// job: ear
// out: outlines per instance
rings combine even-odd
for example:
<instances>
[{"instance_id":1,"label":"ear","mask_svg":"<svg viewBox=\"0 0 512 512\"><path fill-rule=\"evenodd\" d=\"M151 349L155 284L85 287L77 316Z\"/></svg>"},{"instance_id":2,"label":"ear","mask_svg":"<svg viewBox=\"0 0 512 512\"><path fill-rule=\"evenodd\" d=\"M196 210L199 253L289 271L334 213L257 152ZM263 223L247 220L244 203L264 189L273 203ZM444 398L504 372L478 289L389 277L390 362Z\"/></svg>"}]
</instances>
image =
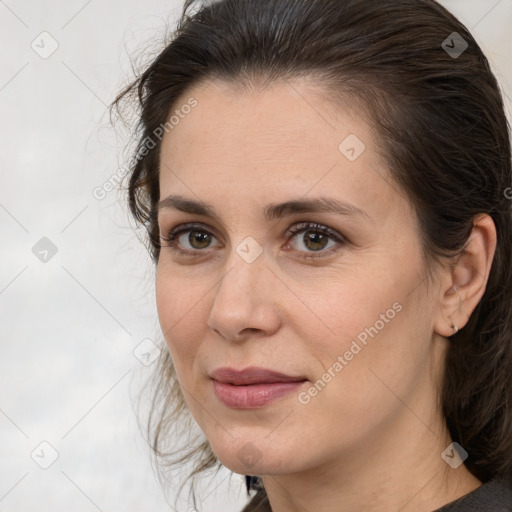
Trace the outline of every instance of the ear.
<instances>
[{"instance_id":1,"label":"ear","mask_svg":"<svg viewBox=\"0 0 512 512\"><path fill-rule=\"evenodd\" d=\"M474 218L472 231L469 237L463 252L452 266L446 271L441 282L439 307L434 322L434 330L439 334L446 337L453 335L467 324L469 318L481 299L485 291L496 247L496 229L492 218L486 214L480 214Z\"/></svg>"}]
</instances>

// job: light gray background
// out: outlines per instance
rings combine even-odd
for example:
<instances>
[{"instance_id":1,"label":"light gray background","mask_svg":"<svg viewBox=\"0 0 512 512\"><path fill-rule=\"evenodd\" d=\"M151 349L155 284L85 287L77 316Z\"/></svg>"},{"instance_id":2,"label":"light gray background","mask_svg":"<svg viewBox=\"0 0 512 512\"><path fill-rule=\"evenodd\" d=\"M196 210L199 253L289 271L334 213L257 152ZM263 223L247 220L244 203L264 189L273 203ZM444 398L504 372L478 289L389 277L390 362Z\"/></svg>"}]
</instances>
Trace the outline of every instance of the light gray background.
<instances>
[{"instance_id":1,"label":"light gray background","mask_svg":"<svg viewBox=\"0 0 512 512\"><path fill-rule=\"evenodd\" d=\"M183 6L179 1L61 0L51 2L0 0L0 38L1 42L0 103L2 124L1 155L0 224L2 245L1 300L0 417L1 444L0 471L0 512L55 511L172 511L150 468L148 449L139 433L131 401L151 369L135 358L134 350L143 360L151 341L160 335L154 299L153 270L147 253L133 232L121 195L112 190L100 201L91 194L123 165L122 146L126 141L109 127L106 106L130 76L129 56L136 56L148 48L156 48L168 20L172 27ZM505 92L509 116L512 108L512 0L447 0L442 2L468 26L484 49ZM242 476L234 475L229 487L226 469L209 485L199 509L203 511L239 511L246 501ZM52 241L58 252L43 263L32 251L43 236ZM55 454L43 441L52 444L59 457L45 470ZM52 49L52 44L59 47L47 58L40 57ZM44 246L35 251L44 259ZM189 509L185 501L179 511Z\"/></svg>"}]
</instances>

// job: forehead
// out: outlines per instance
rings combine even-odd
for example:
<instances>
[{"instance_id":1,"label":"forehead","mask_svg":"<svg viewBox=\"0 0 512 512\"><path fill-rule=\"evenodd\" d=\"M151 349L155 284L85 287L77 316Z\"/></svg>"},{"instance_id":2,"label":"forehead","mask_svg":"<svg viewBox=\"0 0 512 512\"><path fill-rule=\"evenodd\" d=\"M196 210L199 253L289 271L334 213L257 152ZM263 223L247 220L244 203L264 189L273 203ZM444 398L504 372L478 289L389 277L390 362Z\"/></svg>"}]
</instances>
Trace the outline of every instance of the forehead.
<instances>
[{"instance_id":1,"label":"forehead","mask_svg":"<svg viewBox=\"0 0 512 512\"><path fill-rule=\"evenodd\" d=\"M265 89L242 90L229 83L207 82L190 89L176 103L173 112L192 98L198 103L164 137L161 148L160 171L161 198L171 193L203 195L208 194L226 198L236 191L239 198L245 195L268 202L270 193L276 201L284 199L286 195L301 196L311 193L317 195L340 195L346 200L369 206L384 213L393 195L399 196L394 187L390 187L385 166L377 151L372 127L354 109L346 110L335 106L316 88L308 83L283 81Z\"/></svg>"},{"instance_id":2,"label":"forehead","mask_svg":"<svg viewBox=\"0 0 512 512\"><path fill-rule=\"evenodd\" d=\"M201 146L204 150L229 147L234 157L237 149L257 156L260 145L264 145L265 153L262 158L266 157L268 151L274 151L276 158L282 152L294 147L298 149L310 146L313 141L326 141L322 146L323 150L329 149L333 155L338 156L338 144L343 136L357 130L362 138L369 139L366 133L371 128L356 114L336 107L327 100L327 95L312 83L299 80L292 82L283 80L264 88L243 89L236 84L223 82L208 82L197 85L186 92L176 103L174 109L178 109L193 97L198 105L186 115L182 116L178 125L166 135L176 147L184 144Z\"/></svg>"}]
</instances>

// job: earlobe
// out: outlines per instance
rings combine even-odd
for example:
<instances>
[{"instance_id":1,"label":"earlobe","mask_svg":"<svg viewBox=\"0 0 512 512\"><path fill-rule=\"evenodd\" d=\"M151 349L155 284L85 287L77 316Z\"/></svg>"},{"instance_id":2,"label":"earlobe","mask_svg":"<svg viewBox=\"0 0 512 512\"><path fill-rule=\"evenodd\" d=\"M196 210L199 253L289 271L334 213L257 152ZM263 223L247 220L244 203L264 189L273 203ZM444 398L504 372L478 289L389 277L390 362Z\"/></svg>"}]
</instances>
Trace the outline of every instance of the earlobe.
<instances>
[{"instance_id":1,"label":"earlobe","mask_svg":"<svg viewBox=\"0 0 512 512\"><path fill-rule=\"evenodd\" d=\"M455 334L464 326L467 321L463 316L463 301L456 284L450 288L442 296L440 302L440 309L434 323L434 329L436 333L447 338ZM451 273L449 277L451 284L453 281L453 276Z\"/></svg>"},{"instance_id":2,"label":"earlobe","mask_svg":"<svg viewBox=\"0 0 512 512\"><path fill-rule=\"evenodd\" d=\"M472 313L480 301L485 292L496 247L496 229L492 218L486 214L482 214L474 218L473 228L463 251L447 273L441 292L438 314L434 322L434 330L442 336L449 337L455 334L466 325Z\"/></svg>"},{"instance_id":3,"label":"earlobe","mask_svg":"<svg viewBox=\"0 0 512 512\"><path fill-rule=\"evenodd\" d=\"M459 310L461 309L462 305L462 301L457 289L457 285L454 285L453 288L454 292L457 294L459 301ZM458 334L456 333L460 330L459 329L458 325L457 325L452 322L451 322L450 326L453 330L454 331L453 334Z\"/></svg>"}]
</instances>

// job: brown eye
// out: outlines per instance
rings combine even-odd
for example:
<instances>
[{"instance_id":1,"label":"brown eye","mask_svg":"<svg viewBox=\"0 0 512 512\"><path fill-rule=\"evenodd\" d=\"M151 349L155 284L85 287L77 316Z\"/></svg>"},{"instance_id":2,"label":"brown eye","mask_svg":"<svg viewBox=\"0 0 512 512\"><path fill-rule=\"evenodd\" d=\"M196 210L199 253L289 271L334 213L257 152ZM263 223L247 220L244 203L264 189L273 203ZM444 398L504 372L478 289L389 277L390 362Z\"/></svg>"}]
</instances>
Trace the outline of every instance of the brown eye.
<instances>
[{"instance_id":1,"label":"brown eye","mask_svg":"<svg viewBox=\"0 0 512 512\"><path fill-rule=\"evenodd\" d=\"M303 239L304 246L313 251L316 251L324 249L328 243L329 239L328 235L311 230L307 230L309 231L304 232Z\"/></svg>"},{"instance_id":2,"label":"brown eye","mask_svg":"<svg viewBox=\"0 0 512 512\"><path fill-rule=\"evenodd\" d=\"M193 248L198 249L203 249L208 247L212 240L212 236L208 233L196 230L194 230L187 232L189 233L188 238L188 242Z\"/></svg>"},{"instance_id":3,"label":"brown eye","mask_svg":"<svg viewBox=\"0 0 512 512\"><path fill-rule=\"evenodd\" d=\"M314 257L318 252L318 256L330 254L339 246L343 245L346 241L339 233L326 226L314 223L302 223L288 230L287 234L291 239L290 245L296 250L308 257Z\"/></svg>"},{"instance_id":4,"label":"brown eye","mask_svg":"<svg viewBox=\"0 0 512 512\"><path fill-rule=\"evenodd\" d=\"M196 255L206 249L220 245L217 238L208 230L199 225L192 225L184 224L170 231L167 235L161 235L162 247L169 248L181 254ZM216 240L217 244L213 244Z\"/></svg>"}]
</instances>

